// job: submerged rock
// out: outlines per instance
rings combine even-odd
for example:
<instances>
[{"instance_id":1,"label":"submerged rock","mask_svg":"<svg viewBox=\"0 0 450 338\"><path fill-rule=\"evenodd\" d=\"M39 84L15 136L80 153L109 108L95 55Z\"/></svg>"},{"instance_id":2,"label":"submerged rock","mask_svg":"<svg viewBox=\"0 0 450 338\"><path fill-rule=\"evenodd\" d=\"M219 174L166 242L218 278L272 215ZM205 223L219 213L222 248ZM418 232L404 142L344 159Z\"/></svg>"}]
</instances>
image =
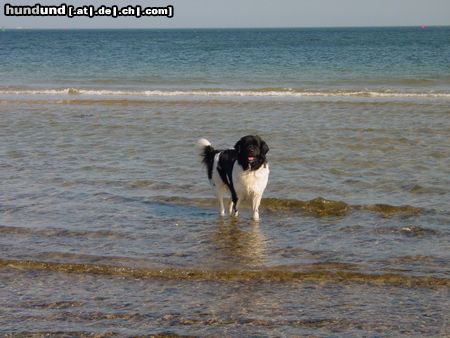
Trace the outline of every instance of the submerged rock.
<instances>
[{"instance_id":1,"label":"submerged rock","mask_svg":"<svg viewBox=\"0 0 450 338\"><path fill-rule=\"evenodd\" d=\"M319 197L312 200L306 202L305 209L309 212L315 214L319 216L338 216L345 215L349 210L349 205L344 202L340 201L327 200L321 197Z\"/></svg>"},{"instance_id":2,"label":"submerged rock","mask_svg":"<svg viewBox=\"0 0 450 338\"><path fill-rule=\"evenodd\" d=\"M318 216L339 216L344 215L350 210L350 206L344 202L340 201L327 200L321 197L319 197L308 201L304 201L291 199L279 199L271 198L263 199L262 204L263 207L271 211L293 211L291 212L299 211L304 212Z\"/></svg>"},{"instance_id":3,"label":"submerged rock","mask_svg":"<svg viewBox=\"0 0 450 338\"><path fill-rule=\"evenodd\" d=\"M421 213L422 209L415 207L407 205L400 206L396 206L385 204L374 204L370 205L366 205L361 208L365 210L378 212L382 214L387 217L390 216L397 214L406 214L415 215Z\"/></svg>"}]
</instances>

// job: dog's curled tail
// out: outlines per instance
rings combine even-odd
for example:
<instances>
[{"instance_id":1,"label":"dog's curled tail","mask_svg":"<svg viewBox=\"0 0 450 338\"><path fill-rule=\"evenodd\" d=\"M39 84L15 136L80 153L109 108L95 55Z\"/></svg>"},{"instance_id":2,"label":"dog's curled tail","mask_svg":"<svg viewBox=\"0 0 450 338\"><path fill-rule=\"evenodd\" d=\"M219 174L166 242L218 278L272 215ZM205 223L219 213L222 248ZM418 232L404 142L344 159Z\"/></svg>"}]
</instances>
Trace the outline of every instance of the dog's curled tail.
<instances>
[{"instance_id":1,"label":"dog's curled tail","mask_svg":"<svg viewBox=\"0 0 450 338\"><path fill-rule=\"evenodd\" d=\"M214 156L214 149L211 144L208 140L204 138L200 138L197 142L196 146L199 156L200 156L203 163L207 165Z\"/></svg>"},{"instance_id":2,"label":"dog's curled tail","mask_svg":"<svg viewBox=\"0 0 450 338\"><path fill-rule=\"evenodd\" d=\"M214 149L209 141L204 138L202 138L197 141L196 149L197 147L198 153L201 158L202 163L206 166L207 170L208 177L211 181L212 176L213 166L215 154L218 152L214 150Z\"/></svg>"},{"instance_id":3,"label":"dog's curled tail","mask_svg":"<svg viewBox=\"0 0 450 338\"><path fill-rule=\"evenodd\" d=\"M211 144L208 140L204 138L200 138L197 142L197 147L199 151L203 151L205 147L211 146Z\"/></svg>"}]
</instances>

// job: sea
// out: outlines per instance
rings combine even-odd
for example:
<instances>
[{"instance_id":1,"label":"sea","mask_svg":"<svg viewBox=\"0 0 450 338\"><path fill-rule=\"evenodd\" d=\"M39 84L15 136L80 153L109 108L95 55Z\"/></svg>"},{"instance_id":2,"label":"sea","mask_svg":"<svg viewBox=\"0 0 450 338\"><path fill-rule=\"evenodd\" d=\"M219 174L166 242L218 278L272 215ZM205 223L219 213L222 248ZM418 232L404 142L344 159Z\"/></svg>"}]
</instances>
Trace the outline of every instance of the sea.
<instances>
[{"instance_id":1,"label":"sea","mask_svg":"<svg viewBox=\"0 0 450 338\"><path fill-rule=\"evenodd\" d=\"M113 336L308 337L450 337L450 27L366 28L103 30L1 30L0 40L0 334L6 336L109 337ZM217 202L195 148L196 140L205 136L218 149L228 149L247 134L259 134L269 145L268 159L271 172L261 206L259 223L252 221L248 206L243 205L239 217L218 216Z\"/></svg>"}]
</instances>

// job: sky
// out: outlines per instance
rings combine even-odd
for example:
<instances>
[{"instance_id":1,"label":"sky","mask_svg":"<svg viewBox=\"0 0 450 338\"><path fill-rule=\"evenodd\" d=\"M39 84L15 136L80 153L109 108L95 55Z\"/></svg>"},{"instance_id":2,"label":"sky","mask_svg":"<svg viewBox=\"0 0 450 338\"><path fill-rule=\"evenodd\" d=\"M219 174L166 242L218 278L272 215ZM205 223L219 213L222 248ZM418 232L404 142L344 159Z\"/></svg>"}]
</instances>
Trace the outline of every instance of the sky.
<instances>
[{"instance_id":1,"label":"sky","mask_svg":"<svg viewBox=\"0 0 450 338\"><path fill-rule=\"evenodd\" d=\"M7 0L1 2L0 17L0 28L157 28L204 28L289 27L342 27L365 26L389 26L450 25L450 0L265 0L168 0L164 1L134 0L121 1L103 0L41 0L31 1L27 0ZM60 17L20 17L4 15L4 3L15 6L22 5L32 6L38 3L45 6L65 3L76 7L84 5L92 5L97 8L102 5L108 6L117 5L121 7L128 5L140 5L144 7L152 7L172 5L174 9L174 17L143 17L139 18L129 17L114 18L108 17L78 17L74 18Z\"/></svg>"}]
</instances>

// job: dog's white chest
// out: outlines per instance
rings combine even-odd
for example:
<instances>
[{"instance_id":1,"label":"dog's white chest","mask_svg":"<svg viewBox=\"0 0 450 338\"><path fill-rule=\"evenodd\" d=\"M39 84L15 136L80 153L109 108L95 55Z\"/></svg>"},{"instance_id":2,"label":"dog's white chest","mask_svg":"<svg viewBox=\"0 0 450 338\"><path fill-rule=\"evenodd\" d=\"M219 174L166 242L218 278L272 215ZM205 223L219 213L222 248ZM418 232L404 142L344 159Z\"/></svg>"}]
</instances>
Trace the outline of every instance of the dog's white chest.
<instances>
[{"instance_id":1,"label":"dog's white chest","mask_svg":"<svg viewBox=\"0 0 450 338\"><path fill-rule=\"evenodd\" d=\"M245 170L236 162L233 168L233 181L234 187L239 196L243 194L249 196L262 195L267 185L269 174L269 166L267 163L257 170L253 171L249 170Z\"/></svg>"}]
</instances>

